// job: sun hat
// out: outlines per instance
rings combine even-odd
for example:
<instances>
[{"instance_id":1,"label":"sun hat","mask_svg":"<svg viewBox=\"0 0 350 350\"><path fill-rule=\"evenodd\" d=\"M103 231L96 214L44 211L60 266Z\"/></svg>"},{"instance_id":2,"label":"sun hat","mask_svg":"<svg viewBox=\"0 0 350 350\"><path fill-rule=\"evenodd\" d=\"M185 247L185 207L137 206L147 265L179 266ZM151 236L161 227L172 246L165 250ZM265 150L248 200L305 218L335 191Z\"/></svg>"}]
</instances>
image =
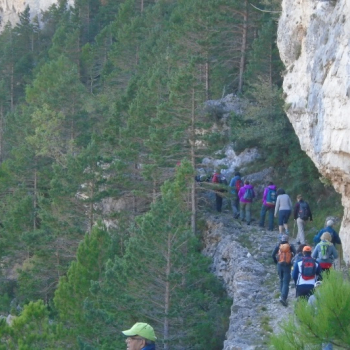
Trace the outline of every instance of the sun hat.
<instances>
[{"instance_id":1,"label":"sun hat","mask_svg":"<svg viewBox=\"0 0 350 350\"><path fill-rule=\"evenodd\" d=\"M303 249L303 252L311 252L312 250L313 249L309 246L305 246Z\"/></svg>"},{"instance_id":2,"label":"sun hat","mask_svg":"<svg viewBox=\"0 0 350 350\"><path fill-rule=\"evenodd\" d=\"M150 325L146 323L138 322L133 325L130 329L121 332L126 336L130 336L129 337L138 335L139 336L149 340L154 341L157 339L155 335L154 329Z\"/></svg>"}]
</instances>

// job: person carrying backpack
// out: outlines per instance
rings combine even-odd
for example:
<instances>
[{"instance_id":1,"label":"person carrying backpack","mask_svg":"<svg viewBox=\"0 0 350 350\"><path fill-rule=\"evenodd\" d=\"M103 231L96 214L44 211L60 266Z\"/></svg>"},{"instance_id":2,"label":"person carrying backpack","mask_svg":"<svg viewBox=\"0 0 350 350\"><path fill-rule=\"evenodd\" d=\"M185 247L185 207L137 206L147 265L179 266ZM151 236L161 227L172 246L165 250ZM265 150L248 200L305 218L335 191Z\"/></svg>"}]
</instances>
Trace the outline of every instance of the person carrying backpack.
<instances>
[{"instance_id":1,"label":"person carrying backpack","mask_svg":"<svg viewBox=\"0 0 350 350\"><path fill-rule=\"evenodd\" d=\"M215 193L216 199L216 210L220 213L222 209L223 197L223 192L225 192L225 186L227 186L227 181L224 175L219 172L219 170L215 170L215 172L212 178L212 183L216 185Z\"/></svg>"},{"instance_id":2,"label":"person carrying backpack","mask_svg":"<svg viewBox=\"0 0 350 350\"><path fill-rule=\"evenodd\" d=\"M231 196L232 194L231 204L234 218L236 219L240 216L239 209L239 200L238 193L240 189L244 185L239 172L236 172L234 177L231 180L229 185L231 188Z\"/></svg>"},{"instance_id":3,"label":"person carrying backpack","mask_svg":"<svg viewBox=\"0 0 350 350\"><path fill-rule=\"evenodd\" d=\"M288 235L283 235L279 244L277 244L272 253L272 257L276 265L277 263L277 270L280 281L280 291L281 295L279 300L283 306L287 306L287 299L289 291L289 285L291 277L292 260L296 253L295 247L291 244L289 244L289 239Z\"/></svg>"},{"instance_id":4,"label":"person carrying backpack","mask_svg":"<svg viewBox=\"0 0 350 350\"><path fill-rule=\"evenodd\" d=\"M296 239L298 244L305 244L305 224L308 219L312 220L312 215L311 210L308 203L304 201L301 194L297 195L297 203L295 204L294 211L294 220L296 221L298 230L297 238Z\"/></svg>"},{"instance_id":5,"label":"person carrying backpack","mask_svg":"<svg viewBox=\"0 0 350 350\"><path fill-rule=\"evenodd\" d=\"M262 206L261 210L259 226L263 228L264 228L264 226L266 214L268 211L268 229L269 231L273 231L274 225L274 212L277 196L276 186L271 181L269 184L264 190L262 201Z\"/></svg>"},{"instance_id":6,"label":"person carrying backpack","mask_svg":"<svg viewBox=\"0 0 350 350\"><path fill-rule=\"evenodd\" d=\"M337 232L333 229L334 221L332 220L327 220L326 225L326 227L320 230L313 240L315 244L318 244L321 240L322 233L329 232L332 238L331 242L335 247L335 244L342 244L339 236Z\"/></svg>"},{"instance_id":7,"label":"person carrying backpack","mask_svg":"<svg viewBox=\"0 0 350 350\"><path fill-rule=\"evenodd\" d=\"M239 190L238 194L240 202L240 220L244 221L245 219L248 225L250 225L251 219L251 208L252 202L255 197L254 187L246 180L244 186Z\"/></svg>"},{"instance_id":8,"label":"person carrying backpack","mask_svg":"<svg viewBox=\"0 0 350 350\"><path fill-rule=\"evenodd\" d=\"M293 267L292 276L296 286L296 297L304 297L308 298L313 292L314 286L319 275L320 277L321 270L319 265L316 260L311 257L312 248L309 246L305 246L303 249L303 257L300 261L296 261Z\"/></svg>"},{"instance_id":9,"label":"person carrying backpack","mask_svg":"<svg viewBox=\"0 0 350 350\"><path fill-rule=\"evenodd\" d=\"M332 243L331 242L332 238L329 232L324 232L321 237L321 241L316 246L313 252L312 253L312 257L316 259L316 260L319 264L322 271L329 271L333 264L334 260L338 258L338 253L336 249Z\"/></svg>"}]
</instances>

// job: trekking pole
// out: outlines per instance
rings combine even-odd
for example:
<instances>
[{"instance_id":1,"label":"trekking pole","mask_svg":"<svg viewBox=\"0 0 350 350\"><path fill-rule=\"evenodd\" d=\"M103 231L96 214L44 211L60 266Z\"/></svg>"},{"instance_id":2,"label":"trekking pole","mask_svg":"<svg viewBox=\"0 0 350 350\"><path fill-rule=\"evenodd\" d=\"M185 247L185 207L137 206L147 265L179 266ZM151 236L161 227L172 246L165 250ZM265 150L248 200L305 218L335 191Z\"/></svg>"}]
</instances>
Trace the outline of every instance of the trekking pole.
<instances>
[{"instance_id":1,"label":"trekking pole","mask_svg":"<svg viewBox=\"0 0 350 350\"><path fill-rule=\"evenodd\" d=\"M294 219L293 231L292 233L292 237L294 240L294 235L296 222Z\"/></svg>"}]
</instances>

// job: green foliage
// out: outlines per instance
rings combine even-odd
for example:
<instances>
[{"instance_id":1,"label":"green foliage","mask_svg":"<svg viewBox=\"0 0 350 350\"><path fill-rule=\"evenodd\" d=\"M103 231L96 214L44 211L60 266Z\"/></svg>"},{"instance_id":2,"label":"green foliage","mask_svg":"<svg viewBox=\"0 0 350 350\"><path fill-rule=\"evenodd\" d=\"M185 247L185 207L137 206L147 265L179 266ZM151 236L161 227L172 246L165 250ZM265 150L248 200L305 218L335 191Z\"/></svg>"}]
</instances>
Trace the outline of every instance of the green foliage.
<instances>
[{"instance_id":1,"label":"green foliage","mask_svg":"<svg viewBox=\"0 0 350 350\"><path fill-rule=\"evenodd\" d=\"M297 302L295 309L295 315L290 316L288 320L283 323L282 330L278 335L272 335L271 344L274 349L283 350L320 348L323 343L331 343L337 347L342 348L349 348L350 344L350 314L349 310L350 302L350 284L348 276L345 279L341 271L331 270L330 274L326 275L322 285L315 291L316 301L315 306L309 305L306 300L301 300Z\"/></svg>"},{"instance_id":2,"label":"green foliage","mask_svg":"<svg viewBox=\"0 0 350 350\"><path fill-rule=\"evenodd\" d=\"M8 350L12 349L29 350L33 350L46 349L50 350L57 349L64 349L58 344L53 344L54 334L59 332L59 328L55 325L50 324L47 308L41 300L35 302L31 302L27 305L25 305L21 315L13 318L9 326L4 319L1 320L0 325L0 334L1 338L0 345L0 349Z\"/></svg>"}]
</instances>

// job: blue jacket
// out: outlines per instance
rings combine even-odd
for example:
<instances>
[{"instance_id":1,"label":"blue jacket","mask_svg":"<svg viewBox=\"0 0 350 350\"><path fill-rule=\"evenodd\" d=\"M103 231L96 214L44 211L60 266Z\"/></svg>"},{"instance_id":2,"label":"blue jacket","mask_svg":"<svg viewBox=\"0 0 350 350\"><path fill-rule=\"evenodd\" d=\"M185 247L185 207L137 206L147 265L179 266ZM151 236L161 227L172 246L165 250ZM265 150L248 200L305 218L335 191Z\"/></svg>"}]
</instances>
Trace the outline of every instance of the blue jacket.
<instances>
[{"instance_id":1,"label":"blue jacket","mask_svg":"<svg viewBox=\"0 0 350 350\"><path fill-rule=\"evenodd\" d=\"M338 253L336 249L333 244L327 241L323 241L328 245L328 249L329 257L328 259L321 259L322 255L321 254L321 242L317 244L317 245L313 251L312 253L312 257L318 261L316 262L323 263L333 263L334 259L337 259L338 257Z\"/></svg>"},{"instance_id":2,"label":"blue jacket","mask_svg":"<svg viewBox=\"0 0 350 350\"><path fill-rule=\"evenodd\" d=\"M237 190L236 192L236 182L239 178L241 181L241 176L237 175L231 179L229 186L232 187L231 193L236 194Z\"/></svg>"},{"instance_id":3,"label":"blue jacket","mask_svg":"<svg viewBox=\"0 0 350 350\"><path fill-rule=\"evenodd\" d=\"M327 226L319 231L317 235L315 236L313 240L315 244L317 244L321 241L321 237L324 232L328 232L331 234L332 238L332 239L331 243L336 244L341 244L341 241L339 236L335 230L330 226Z\"/></svg>"},{"instance_id":4,"label":"blue jacket","mask_svg":"<svg viewBox=\"0 0 350 350\"><path fill-rule=\"evenodd\" d=\"M149 344L151 345L147 345L147 346L142 348L141 350L155 350L156 349L155 344Z\"/></svg>"}]
</instances>

